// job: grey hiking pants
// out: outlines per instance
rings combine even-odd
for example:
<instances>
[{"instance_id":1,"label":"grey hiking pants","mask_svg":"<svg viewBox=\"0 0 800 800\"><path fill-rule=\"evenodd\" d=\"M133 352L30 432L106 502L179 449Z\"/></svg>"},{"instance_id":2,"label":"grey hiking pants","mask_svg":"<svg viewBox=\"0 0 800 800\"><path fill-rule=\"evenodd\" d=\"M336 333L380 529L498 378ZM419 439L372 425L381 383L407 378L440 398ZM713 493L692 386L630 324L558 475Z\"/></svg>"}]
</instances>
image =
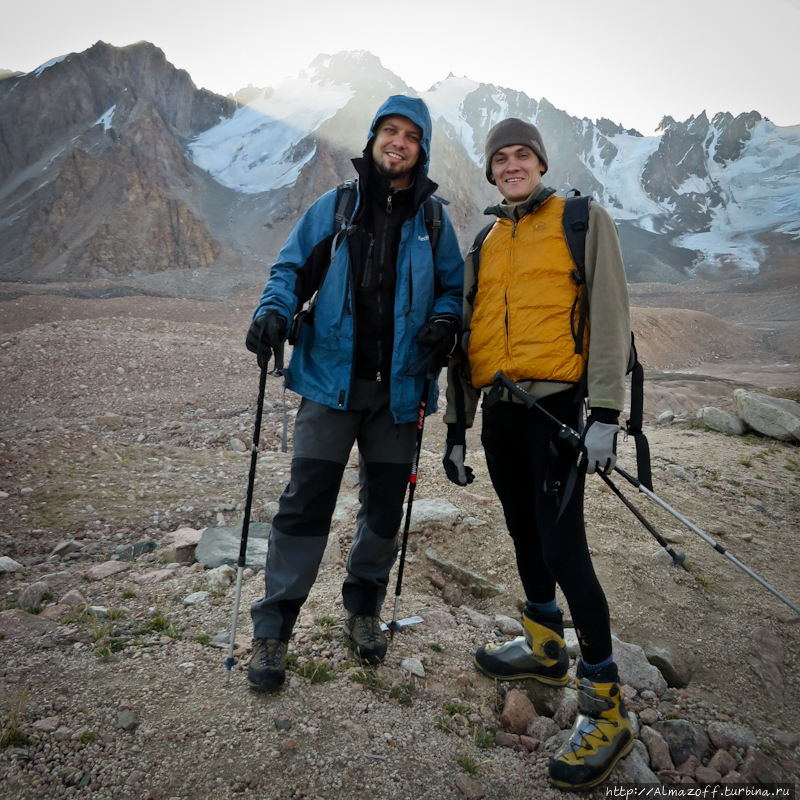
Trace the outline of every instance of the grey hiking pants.
<instances>
[{"instance_id":1,"label":"grey hiking pants","mask_svg":"<svg viewBox=\"0 0 800 800\"><path fill-rule=\"evenodd\" d=\"M296 420L290 482L282 494L270 534L265 573L265 596L250 607L255 637L288 640L301 608L315 580L326 544L344 469L356 440L359 448L360 505L343 588L344 608L351 613L377 616L385 599L389 575L397 554L397 536L416 443L416 422L395 425L390 409L390 383L354 379L348 410L334 409L303 398Z\"/></svg>"}]
</instances>

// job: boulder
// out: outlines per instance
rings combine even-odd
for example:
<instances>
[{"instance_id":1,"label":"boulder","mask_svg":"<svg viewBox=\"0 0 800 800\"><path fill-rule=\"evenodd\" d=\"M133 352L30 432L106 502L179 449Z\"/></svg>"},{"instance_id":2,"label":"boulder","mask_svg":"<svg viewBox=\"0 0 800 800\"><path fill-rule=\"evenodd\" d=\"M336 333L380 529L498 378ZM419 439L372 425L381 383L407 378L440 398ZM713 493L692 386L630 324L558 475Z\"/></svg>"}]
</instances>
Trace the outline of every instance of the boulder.
<instances>
[{"instance_id":1,"label":"boulder","mask_svg":"<svg viewBox=\"0 0 800 800\"><path fill-rule=\"evenodd\" d=\"M690 681L692 674L692 669L688 660L682 659L668 648L648 643L644 648L644 653L650 664L658 669L669 687L684 688Z\"/></svg>"},{"instance_id":2,"label":"boulder","mask_svg":"<svg viewBox=\"0 0 800 800\"><path fill-rule=\"evenodd\" d=\"M410 524L409 532L419 532L428 527L436 527L451 530L461 513L457 507L445 499L434 499L426 500L417 500L413 503ZM403 504L403 518L405 518L407 504Z\"/></svg>"},{"instance_id":3,"label":"boulder","mask_svg":"<svg viewBox=\"0 0 800 800\"><path fill-rule=\"evenodd\" d=\"M41 581L37 581L27 587L17 599L17 607L26 610L40 607L42 603L44 595L48 592L48 588L47 584Z\"/></svg>"},{"instance_id":4,"label":"boulder","mask_svg":"<svg viewBox=\"0 0 800 800\"><path fill-rule=\"evenodd\" d=\"M434 548L426 548L425 557L442 572L465 586L474 597L483 598L493 597L505 593L505 588L501 585L493 583L486 578L447 560L440 560Z\"/></svg>"},{"instance_id":5,"label":"boulder","mask_svg":"<svg viewBox=\"0 0 800 800\"><path fill-rule=\"evenodd\" d=\"M9 639L32 638L37 637L44 633L51 632L59 626L53 620L44 619L39 615L34 615L20 609L13 609L6 611L0 612L0 639Z\"/></svg>"},{"instance_id":6,"label":"boulder","mask_svg":"<svg viewBox=\"0 0 800 800\"><path fill-rule=\"evenodd\" d=\"M130 562L114 561L107 561L93 566L87 570L86 575L89 581L99 581L109 577L113 576L130 569Z\"/></svg>"},{"instance_id":7,"label":"boulder","mask_svg":"<svg viewBox=\"0 0 800 800\"><path fill-rule=\"evenodd\" d=\"M242 522L232 526L216 526L205 528L194 552L195 559L209 569L214 569L224 564L232 566L236 566L239 555L242 531ZM265 564L268 545L268 540L271 524L251 522L249 526L246 556L246 566L254 569L263 568Z\"/></svg>"},{"instance_id":8,"label":"boulder","mask_svg":"<svg viewBox=\"0 0 800 800\"><path fill-rule=\"evenodd\" d=\"M195 560L195 550L201 539L204 529L197 530L189 527L184 527L175 531L173 535L173 545L175 561L182 563L189 563Z\"/></svg>"},{"instance_id":9,"label":"boulder","mask_svg":"<svg viewBox=\"0 0 800 800\"><path fill-rule=\"evenodd\" d=\"M779 398L747 391L743 389L737 389L734 393L734 409L737 415L742 418L749 427L766 436L783 441L800 441L800 404L789 399Z\"/></svg>"},{"instance_id":10,"label":"boulder","mask_svg":"<svg viewBox=\"0 0 800 800\"><path fill-rule=\"evenodd\" d=\"M23 572L23 566L18 562L11 558L3 555L0 559L0 574L7 573Z\"/></svg>"},{"instance_id":11,"label":"boulder","mask_svg":"<svg viewBox=\"0 0 800 800\"><path fill-rule=\"evenodd\" d=\"M740 748L744 750L757 744L757 740L755 735L750 729L745 726L728 722L711 722L707 727L707 731L710 739L716 748L724 751L728 751L733 747Z\"/></svg>"},{"instance_id":12,"label":"boulder","mask_svg":"<svg viewBox=\"0 0 800 800\"><path fill-rule=\"evenodd\" d=\"M743 435L747 429L747 425L740 417L730 414L715 407L709 406L700 409L697 413L697 418L701 420L705 426L711 429L727 435Z\"/></svg>"},{"instance_id":13,"label":"boulder","mask_svg":"<svg viewBox=\"0 0 800 800\"><path fill-rule=\"evenodd\" d=\"M663 694L667 688L667 682L657 668L649 663L644 651L640 646L620 641L617 637L612 636L613 656L619 670L620 679L621 683L628 684L640 692L650 690L659 695Z\"/></svg>"},{"instance_id":14,"label":"boulder","mask_svg":"<svg viewBox=\"0 0 800 800\"><path fill-rule=\"evenodd\" d=\"M222 592L226 591L236 578L237 571L227 564L223 564L205 573L202 582L205 589L210 592Z\"/></svg>"}]
</instances>

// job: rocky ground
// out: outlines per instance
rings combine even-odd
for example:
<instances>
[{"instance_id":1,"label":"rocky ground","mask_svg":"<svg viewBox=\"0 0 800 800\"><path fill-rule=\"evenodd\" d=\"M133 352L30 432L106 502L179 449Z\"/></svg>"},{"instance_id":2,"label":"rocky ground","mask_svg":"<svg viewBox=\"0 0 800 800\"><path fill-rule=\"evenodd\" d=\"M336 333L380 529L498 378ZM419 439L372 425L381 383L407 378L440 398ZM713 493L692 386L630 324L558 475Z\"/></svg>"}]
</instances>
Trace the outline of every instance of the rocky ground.
<instances>
[{"instance_id":1,"label":"rocky ground","mask_svg":"<svg viewBox=\"0 0 800 800\"><path fill-rule=\"evenodd\" d=\"M229 630L234 590L226 581L211 584L202 567L177 560L171 536L179 528L237 522L243 508L257 389L257 369L242 343L256 295L249 290L217 303L146 296L112 297L100 290L81 299L55 293L4 293L0 308L0 556L9 571L0 574L0 774L4 797L283 798L564 797L547 785L547 760L574 713L574 691L496 685L472 669L472 653L481 643L513 632L521 590L501 511L489 482L477 429L470 433L468 457L477 477L469 492L446 482L439 460L445 434L440 414L427 422L416 500L450 501L456 517L412 532L399 615L421 614L425 623L405 628L393 640L384 666L362 670L347 648L341 630L341 586L358 490L346 472L328 556L293 637L288 684L276 697L249 692L244 671L251 632L247 607L262 593L262 574L246 574L237 639L238 664L228 675L213 638ZM598 479L590 479L586 497L588 533L598 573L608 595L617 649L633 658L625 691L640 732L640 745L616 772L615 779L707 782L779 778L797 783L800 772L800 620L787 606L631 487L621 487L690 563L691 573L670 565L659 545ZM797 446L753 436L731 438L699 428L690 418L701 404L730 405L734 387L745 384L784 393L797 390L796 367L769 353L762 336L731 323L651 309L640 313L638 341L652 380L646 386L655 489L661 496L794 602L800 602L800 453ZM253 518L268 521L288 476L290 455L279 453L283 393L278 380L269 379ZM639 645L678 687L654 678L641 654L625 645ZM700 336L711 335L711 355L677 345L683 334L687 347ZM656 416L669 409L688 422L655 427ZM620 465L634 470L633 444L621 443ZM131 558L120 548L147 541L143 554ZM290 423L299 398L286 394ZM533 707L520 695L512 688L529 689Z\"/></svg>"}]
</instances>

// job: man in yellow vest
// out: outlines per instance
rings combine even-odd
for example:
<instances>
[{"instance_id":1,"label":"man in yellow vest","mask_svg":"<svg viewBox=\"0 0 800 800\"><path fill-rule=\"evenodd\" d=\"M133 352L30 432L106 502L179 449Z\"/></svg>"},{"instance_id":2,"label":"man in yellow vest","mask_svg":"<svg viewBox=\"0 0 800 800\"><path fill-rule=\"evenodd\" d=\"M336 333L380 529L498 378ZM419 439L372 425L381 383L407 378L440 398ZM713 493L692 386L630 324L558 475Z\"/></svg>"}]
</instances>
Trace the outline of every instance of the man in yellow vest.
<instances>
[{"instance_id":1,"label":"man in yellow vest","mask_svg":"<svg viewBox=\"0 0 800 800\"><path fill-rule=\"evenodd\" d=\"M615 466L618 418L624 402L624 381L630 348L630 319L627 286L616 226L609 214L595 202L590 205L585 260L585 282L580 280L561 222L566 201L541 182L549 163L539 130L527 121L509 118L490 129L485 144L486 177L498 188L504 200L485 211L496 218L478 253L470 251L465 268L462 350L448 368L447 443L443 462L449 478L460 486L473 482L472 470L465 464L465 429L473 423L479 394L489 392L498 369L538 399L540 405L569 427L580 430L584 394L590 411L583 435L580 470L574 475L575 452L556 435L558 427L546 414L496 390L483 406L482 442L491 479L502 504L527 600L522 618L525 635L505 644L487 644L477 651L474 662L479 671L498 680L533 679L556 687L567 684L569 663L555 590L558 583L566 597L582 650L577 669L579 713L568 740L550 760L551 783L563 789L581 789L601 783L633 745L633 736L613 659L608 604L591 562L584 526L583 495L585 472L611 472ZM582 293L587 291L588 315L582 336L578 334Z\"/></svg>"}]
</instances>

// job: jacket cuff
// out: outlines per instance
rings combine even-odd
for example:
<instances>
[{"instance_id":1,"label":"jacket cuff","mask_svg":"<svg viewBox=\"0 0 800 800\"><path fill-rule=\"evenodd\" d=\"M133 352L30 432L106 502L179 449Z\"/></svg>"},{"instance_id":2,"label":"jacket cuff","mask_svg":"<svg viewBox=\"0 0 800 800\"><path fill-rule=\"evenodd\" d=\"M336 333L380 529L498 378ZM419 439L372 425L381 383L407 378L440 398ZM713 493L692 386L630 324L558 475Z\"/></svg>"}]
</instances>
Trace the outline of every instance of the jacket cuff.
<instances>
[{"instance_id":1,"label":"jacket cuff","mask_svg":"<svg viewBox=\"0 0 800 800\"><path fill-rule=\"evenodd\" d=\"M614 409L599 407L595 407L590 409L590 415L595 421L606 424L614 424L618 423L620 412Z\"/></svg>"},{"instance_id":2,"label":"jacket cuff","mask_svg":"<svg viewBox=\"0 0 800 800\"><path fill-rule=\"evenodd\" d=\"M465 437L466 429L456 423L447 423L447 438L453 445L466 445Z\"/></svg>"}]
</instances>

